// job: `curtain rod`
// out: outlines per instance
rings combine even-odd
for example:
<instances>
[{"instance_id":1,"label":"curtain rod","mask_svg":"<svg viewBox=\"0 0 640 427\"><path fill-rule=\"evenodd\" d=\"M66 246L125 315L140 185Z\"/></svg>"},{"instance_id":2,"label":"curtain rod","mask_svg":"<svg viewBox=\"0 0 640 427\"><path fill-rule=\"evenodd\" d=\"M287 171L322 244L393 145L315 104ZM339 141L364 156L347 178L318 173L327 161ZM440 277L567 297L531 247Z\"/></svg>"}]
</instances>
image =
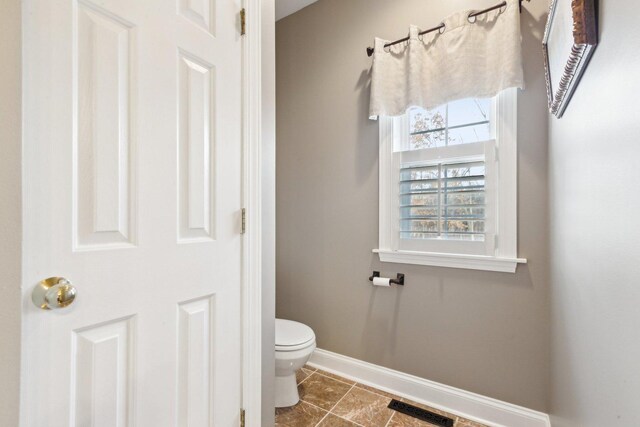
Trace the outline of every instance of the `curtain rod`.
<instances>
[{"instance_id":1,"label":"curtain rod","mask_svg":"<svg viewBox=\"0 0 640 427\"><path fill-rule=\"evenodd\" d=\"M489 12L506 6L508 2L504 1L496 5L476 12L473 12L468 15L468 19L474 18L478 16ZM439 31L445 28L445 24L441 22L441 24L435 27L426 30L419 33L419 35L424 35L435 31ZM408 35L407 37L391 42L385 44L384 47L385 48L407 41L411 38ZM371 57L374 52L374 48L370 47L366 47L367 56ZM519 0L520 14L522 11L522 2L525 0ZM526 0L527 2L532 1L530 0Z\"/></svg>"}]
</instances>

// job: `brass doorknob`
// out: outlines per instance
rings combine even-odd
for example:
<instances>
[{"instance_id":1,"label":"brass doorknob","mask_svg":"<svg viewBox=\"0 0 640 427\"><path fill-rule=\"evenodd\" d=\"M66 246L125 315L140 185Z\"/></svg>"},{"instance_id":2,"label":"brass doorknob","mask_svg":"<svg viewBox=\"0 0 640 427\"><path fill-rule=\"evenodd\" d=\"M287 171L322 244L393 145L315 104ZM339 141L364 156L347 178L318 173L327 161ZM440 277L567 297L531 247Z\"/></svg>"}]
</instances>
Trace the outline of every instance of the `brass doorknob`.
<instances>
[{"instance_id":1,"label":"brass doorknob","mask_svg":"<svg viewBox=\"0 0 640 427\"><path fill-rule=\"evenodd\" d=\"M32 301L37 307L46 310L57 309L67 307L75 300L76 294L76 288L66 279L62 277L50 277L38 283L32 293Z\"/></svg>"}]
</instances>

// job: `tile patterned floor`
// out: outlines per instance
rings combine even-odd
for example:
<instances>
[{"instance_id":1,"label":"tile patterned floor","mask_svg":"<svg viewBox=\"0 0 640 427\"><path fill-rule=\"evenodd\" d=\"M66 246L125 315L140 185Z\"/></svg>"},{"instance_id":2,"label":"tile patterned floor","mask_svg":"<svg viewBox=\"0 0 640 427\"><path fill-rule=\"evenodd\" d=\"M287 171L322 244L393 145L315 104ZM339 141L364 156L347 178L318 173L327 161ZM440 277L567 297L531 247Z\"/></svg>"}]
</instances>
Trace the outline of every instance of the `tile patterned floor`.
<instances>
[{"instance_id":1,"label":"tile patterned floor","mask_svg":"<svg viewBox=\"0 0 640 427\"><path fill-rule=\"evenodd\" d=\"M386 408L393 397L394 398L451 418L455 420L454 427L487 427L482 424L417 403L338 376L321 370L316 369L307 365L296 373L301 401L293 407L276 409L276 427L428 427L433 425Z\"/></svg>"}]
</instances>

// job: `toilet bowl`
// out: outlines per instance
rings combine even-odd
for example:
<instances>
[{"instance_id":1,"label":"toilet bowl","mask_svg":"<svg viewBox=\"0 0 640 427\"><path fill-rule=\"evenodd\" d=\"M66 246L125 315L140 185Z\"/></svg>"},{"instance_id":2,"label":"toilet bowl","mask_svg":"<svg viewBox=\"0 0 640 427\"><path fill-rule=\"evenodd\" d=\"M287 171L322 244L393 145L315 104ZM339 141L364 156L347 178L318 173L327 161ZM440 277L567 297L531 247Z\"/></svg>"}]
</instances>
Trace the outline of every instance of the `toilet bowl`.
<instances>
[{"instance_id":1,"label":"toilet bowl","mask_svg":"<svg viewBox=\"0 0 640 427\"><path fill-rule=\"evenodd\" d=\"M304 366L310 357L316 346L315 339L315 335L312 329L306 325L293 321L281 319L276 319L275 328L275 362L276 368L275 391L275 399L276 407L287 407L292 406L298 403L299 397L296 380L296 371Z\"/></svg>"}]
</instances>

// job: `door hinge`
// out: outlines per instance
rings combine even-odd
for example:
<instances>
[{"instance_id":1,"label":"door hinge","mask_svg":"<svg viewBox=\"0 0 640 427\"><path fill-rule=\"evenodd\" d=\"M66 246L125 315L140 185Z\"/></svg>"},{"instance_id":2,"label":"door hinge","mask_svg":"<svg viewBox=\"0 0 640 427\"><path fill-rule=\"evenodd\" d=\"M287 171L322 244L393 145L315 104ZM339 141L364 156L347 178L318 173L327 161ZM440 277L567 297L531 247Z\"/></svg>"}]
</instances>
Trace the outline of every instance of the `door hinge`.
<instances>
[{"instance_id":1,"label":"door hinge","mask_svg":"<svg viewBox=\"0 0 640 427\"><path fill-rule=\"evenodd\" d=\"M246 12L245 8L242 8L240 12L240 21L241 31L241 35L245 35L246 33Z\"/></svg>"},{"instance_id":2,"label":"door hinge","mask_svg":"<svg viewBox=\"0 0 640 427\"><path fill-rule=\"evenodd\" d=\"M242 216L241 223L241 234L245 234L246 230L246 209L244 208L242 208L241 215Z\"/></svg>"},{"instance_id":3,"label":"door hinge","mask_svg":"<svg viewBox=\"0 0 640 427\"><path fill-rule=\"evenodd\" d=\"M245 427L245 410L243 409L241 409L240 414L240 427Z\"/></svg>"}]
</instances>

